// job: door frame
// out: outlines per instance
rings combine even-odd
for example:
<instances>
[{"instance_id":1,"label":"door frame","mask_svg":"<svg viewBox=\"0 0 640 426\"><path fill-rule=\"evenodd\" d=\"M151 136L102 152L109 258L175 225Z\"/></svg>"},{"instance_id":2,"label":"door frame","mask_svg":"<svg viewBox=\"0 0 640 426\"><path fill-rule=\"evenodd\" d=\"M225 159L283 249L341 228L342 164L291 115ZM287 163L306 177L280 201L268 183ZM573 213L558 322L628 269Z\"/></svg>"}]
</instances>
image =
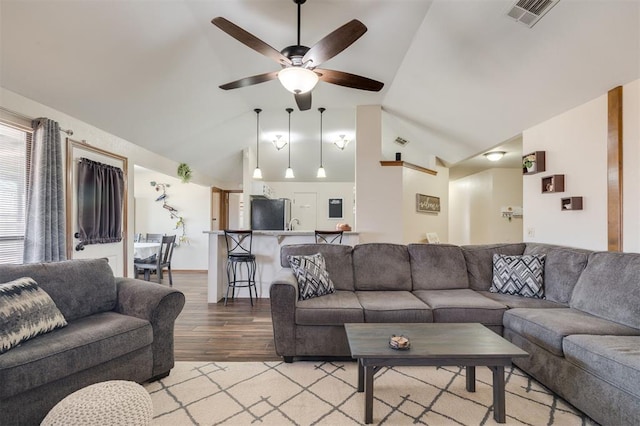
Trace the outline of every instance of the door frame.
<instances>
[{"instance_id":1,"label":"door frame","mask_svg":"<svg viewBox=\"0 0 640 426\"><path fill-rule=\"evenodd\" d=\"M215 187L211 187L212 197L212 201L213 199L213 193L220 193L220 199L218 215L219 226L219 230L222 231L228 228L229 220L229 193L243 193L243 190L225 190L221 188ZM211 212L212 220L215 216L215 212L213 211L213 200L211 204Z\"/></svg>"}]
</instances>

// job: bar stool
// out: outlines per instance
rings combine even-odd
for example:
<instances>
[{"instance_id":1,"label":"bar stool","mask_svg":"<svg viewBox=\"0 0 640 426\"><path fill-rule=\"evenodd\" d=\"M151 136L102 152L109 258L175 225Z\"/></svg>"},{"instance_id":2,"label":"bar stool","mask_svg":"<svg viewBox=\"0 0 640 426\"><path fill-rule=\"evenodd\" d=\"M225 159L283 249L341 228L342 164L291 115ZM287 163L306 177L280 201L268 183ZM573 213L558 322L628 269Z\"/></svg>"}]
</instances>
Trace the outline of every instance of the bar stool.
<instances>
[{"instance_id":1,"label":"bar stool","mask_svg":"<svg viewBox=\"0 0 640 426\"><path fill-rule=\"evenodd\" d=\"M251 254L252 236L252 230L224 230L227 249L227 272L228 284L225 296L224 304L226 307L229 290L232 290L232 299L235 298L235 288L248 287L251 305L253 307L253 302L252 287L257 300L257 292L255 279L256 269L255 255ZM242 277L243 264L246 274L246 279Z\"/></svg>"},{"instance_id":2,"label":"bar stool","mask_svg":"<svg viewBox=\"0 0 640 426\"><path fill-rule=\"evenodd\" d=\"M342 230L328 231L315 230L315 239L316 243L340 244L342 244L342 240L343 232Z\"/></svg>"}]
</instances>

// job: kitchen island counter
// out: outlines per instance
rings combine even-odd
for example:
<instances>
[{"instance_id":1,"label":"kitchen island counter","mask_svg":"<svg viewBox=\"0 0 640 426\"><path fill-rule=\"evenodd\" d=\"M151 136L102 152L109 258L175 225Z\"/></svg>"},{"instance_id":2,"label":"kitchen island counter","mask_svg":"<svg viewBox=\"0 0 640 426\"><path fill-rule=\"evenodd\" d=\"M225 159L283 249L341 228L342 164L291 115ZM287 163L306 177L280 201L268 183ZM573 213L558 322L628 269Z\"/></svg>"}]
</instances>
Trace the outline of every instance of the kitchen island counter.
<instances>
[{"instance_id":1,"label":"kitchen island counter","mask_svg":"<svg viewBox=\"0 0 640 426\"><path fill-rule=\"evenodd\" d=\"M269 286L276 274L281 269L280 262L280 248L284 245L315 243L315 231L294 230L290 231L276 230L253 230L252 252L256 257L257 268L256 275L256 286L258 297L269 298ZM223 299L227 287L226 264L226 245L224 237L224 231L203 231L209 235L208 299L208 303L215 303ZM359 242L358 232L350 231L344 231L342 243L353 246ZM247 288L236 289L236 297L249 297Z\"/></svg>"}]
</instances>

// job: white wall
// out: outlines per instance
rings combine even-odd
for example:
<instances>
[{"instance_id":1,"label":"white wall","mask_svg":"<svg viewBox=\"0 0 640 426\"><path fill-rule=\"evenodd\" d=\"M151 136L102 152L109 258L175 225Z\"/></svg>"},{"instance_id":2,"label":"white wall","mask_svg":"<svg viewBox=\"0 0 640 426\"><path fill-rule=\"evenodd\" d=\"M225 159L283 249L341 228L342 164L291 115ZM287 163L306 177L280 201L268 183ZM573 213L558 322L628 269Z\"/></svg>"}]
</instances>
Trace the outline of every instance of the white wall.
<instances>
[{"instance_id":1,"label":"white wall","mask_svg":"<svg viewBox=\"0 0 640 426\"><path fill-rule=\"evenodd\" d=\"M490 169L449 182L450 195L449 202L449 242L460 245L469 244L480 244L510 242L522 242L523 222L521 218L514 218L510 221L501 216L501 208L509 206L516 207L522 207L522 170L518 169Z\"/></svg>"},{"instance_id":2,"label":"white wall","mask_svg":"<svg viewBox=\"0 0 640 426\"><path fill-rule=\"evenodd\" d=\"M336 228L336 224L341 223L348 223L355 231L353 210L354 204L354 182L328 182L324 183L306 182L264 182L274 190L278 198L288 198L293 200L296 192L316 193L316 225L314 229L325 230L332 230ZM343 219L328 219L328 202L329 198L343 198Z\"/></svg>"},{"instance_id":3,"label":"white wall","mask_svg":"<svg viewBox=\"0 0 640 426\"><path fill-rule=\"evenodd\" d=\"M523 191L525 213L524 222L524 240L567 245L596 250L607 250L607 93L599 97L523 132L523 152L546 151L546 172L534 175L524 176ZM640 206L640 181L637 168L640 146L639 130L640 122L639 100L640 96L640 80L623 85L624 146L623 150L624 226L623 242L625 251L640 252L640 233L638 229ZM557 194L541 194L540 178L553 174L565 174L565 192ZM559 199L570 196L583 196L583 211L561 211ZM534 237L528 237L530 229L535 233Z\"/></svg>"},{"instance_id":4,"label":"white wall","mask_svg":"<svg viewBox=\"0 0 640 426\"><path fill-rule=\"evenodd\" d=\"M100 129L61 112L0 87L0 105L13 111L32 117L46 117L59 122L61 128L74 130L72 139L80 141L85 140L90 145L127 157L129 168L127 172L128 180L128 188L134 188L134 175L133 168L135 164L170 175L175 175L179 162L161 156L134 144L135 141L128 141L106 132ZM193 182L205 185L219 185L204 174L194 171ZM128 244L129 242L128 252L133 254L133 225L129 227ZM134 225L134 209L130 208L127 220L129 224ZM133 266L132 259L128 259L128 275L133 277ZM128 202L130 207L134 206L134 191L130 190ZM209 230L208 226L198 231Z\"/></svg>"},{"instance_id":5,"label":"white wall","mask_svg":"<svg viewBox=\"0 0 640 426\"><path fill-rule=\"evenodd\" d=\"M177 214L183 217L188 243L181 243L174 249L172 261L172 270L206 270L208 266L208 235L201 232L208 228L211 219L210 210L210 191L209 187L191 183L182 183L179 179L147 169L135 168L135 233L142 233L143 237L147 233L157 233L169 235L176 235L176 243L182 234L182 228L176 229L176 219L171 219L169 211L162 207L162 201L155 201L162 192L157 192L149 182L153 181L170 185L166 191L166 198L167 204L177 209Z\"/></svg>"},{"instance_id":6,"label":"white wall","mask_svg":"<svg viewBox=\"0 0 640 426\"><path fill-rule=\"evenodd\" d=\"M402 182L403 196L403 243L426 243L426 232L435 232L443 243L448 242L449 191L448 184L449 179L448 168L436 166L434 169L439 173L435 176L407 168L403 168L403 178ZM416 197L417 193L421 194L439 197L441 209L440 213L420 213L416 211Z\"/></svg>"},{"instance_id":7,"label":"white wall","mask_svg":"<svg viewBox=\"0 0 640 426\"><path fill-rule=\"evenodd\" d=\"M356 229L360 233L359 243L381 242L398 243L403 243L403 212L402 167L380 167L380 160L383 159L381 147L382 135L382 111L379 105L357 106L356 115L356 164L355 168L356 184Z\"/></svg>"}]
</instances>

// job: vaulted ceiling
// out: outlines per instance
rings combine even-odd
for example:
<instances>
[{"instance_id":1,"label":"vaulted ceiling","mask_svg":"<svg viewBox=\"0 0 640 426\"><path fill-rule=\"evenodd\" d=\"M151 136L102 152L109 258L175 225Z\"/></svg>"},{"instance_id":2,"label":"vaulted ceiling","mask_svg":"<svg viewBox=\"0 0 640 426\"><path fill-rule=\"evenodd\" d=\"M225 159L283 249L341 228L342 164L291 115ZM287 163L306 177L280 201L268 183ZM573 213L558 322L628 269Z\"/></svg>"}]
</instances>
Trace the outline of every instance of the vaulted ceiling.
<instances>
[{"instance_id":1,"label":"vaulted ceiling","mask_svg":"<svg viewBox=\"0 0 640 426\"><path fill-rule=\"evenodd\" d=\"M366 76L386 83L381 93L364 92L320 82L313 92L313 109L292 114L292 164L299 180L313 181L319 160L319 106L328 108L324 115L324 163L329 180L353 180L354 143L341 152L331 144L340 134L355 137L355 106L378 103L407 130L405 136L451 165L517 137L522 130L605 93L613 87L640 78L640 0L562 0L531 29L505 16L512 0L308 0L302 7L301 43L310 46L352 18L360 19L369 31L342 53L326 63L326 67ZM280 180L287 163L287 149L277 152L269 143L276 133L288 137L286 107L296 107L292 96L276 81L229 91L219 90L218 85L251 75L278 70L278 65L243 45L212 25L211 18L223 16L279 50L296 42L296 5L290 0L177 0L157 1L57 0L0 0L1 51L0 85L167 157L189 164L195 169L231 186L241 182L242 149L256 144L255 107L261 108L261 166L267 180Z\"/></svg>"}]
</instances>

